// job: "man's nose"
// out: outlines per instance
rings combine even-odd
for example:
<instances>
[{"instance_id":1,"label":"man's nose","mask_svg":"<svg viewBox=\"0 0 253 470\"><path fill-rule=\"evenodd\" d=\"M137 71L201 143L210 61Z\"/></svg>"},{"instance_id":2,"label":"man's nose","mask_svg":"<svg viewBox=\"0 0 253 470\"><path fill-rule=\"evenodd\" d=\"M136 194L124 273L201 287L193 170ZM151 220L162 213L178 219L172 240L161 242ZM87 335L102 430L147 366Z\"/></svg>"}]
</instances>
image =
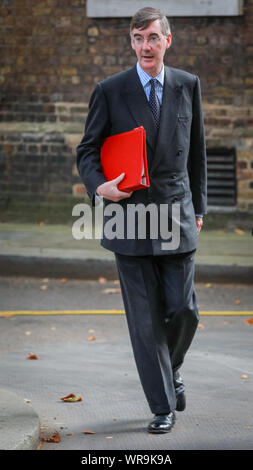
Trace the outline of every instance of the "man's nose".
<instances>
[{"instance_id":1,"label":"man's nose","mask_svg":"<svg viewBox=\"0 0 253 470\"><path fill-rule=\"evenodd\" d=\"M144 38L143 42L143 46L142 47L146 49L150 49L151 46L148 38Z\"/></svg>"}]
</instances>

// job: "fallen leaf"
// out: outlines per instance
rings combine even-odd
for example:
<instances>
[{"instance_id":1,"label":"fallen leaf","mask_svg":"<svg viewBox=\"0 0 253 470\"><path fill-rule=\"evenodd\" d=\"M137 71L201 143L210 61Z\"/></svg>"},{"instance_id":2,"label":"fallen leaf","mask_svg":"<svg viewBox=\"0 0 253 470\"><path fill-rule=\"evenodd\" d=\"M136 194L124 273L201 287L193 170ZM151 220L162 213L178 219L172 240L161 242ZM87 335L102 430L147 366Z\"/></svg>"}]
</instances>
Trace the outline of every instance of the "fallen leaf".
<instances>
[{"instance_id":1,"label":"fallen leaf","mask_svg":"<svg viewBox=\"0 0 253 470\"><path fill-rule=\"evenodd\" d=\"M54 434L50 437L42 437L42 440L47 442L51 442L58 443L62 440L61 439L57 430L56 430Z\"/></svg>"},{"instance_id":2,"label":"fallen leaf","mask_svg":"<svg viewBox=\"0 0 253 470\"><path fill-rule=\"evenodd\" d=\"M70 393L70 394L66 396L61 398L61 400L63 400L69 398L75 397L76 396L72 393Z\"/></svg>"},{"instance_id":3,"label":"fallen leaf","mask_svg":"<svg viewBox=\"0 0 253 470\"><path fill-rule=\"evenodd\" d=\"M49 287L45 285L41 285L43 286L40 286L41 291L42 290L45 290Z\"/></svg>"},{"instance_id":4,"label":"fallen leaf","mask_svg":"<svg viewBox=\"0 0 253 470\"><path fill-rule=\"evenodd\" d=\"M25 334L27 335L31 335L31 331L26 331Z\"/></svg>"},{"instance_id":5,"label":"fallen leaf","mask_svg":"<svg viewBox=\"0 0 253 470\"><path fill-rule=\"evenodd\" d=\"M30 353L27 358L27 359L32 360L37 360L38 358L36 354L34 354Z\"/></svg>"},{"instance_id":6,"label":"fallen leaf","mask_svg":"<svg viewBox=\"0 0 253 470\"><path fill-rule=\"evenodd\" d=\"M208 288L212 286L212 284L210 283L206 283L205 286L206 287Z\"/></svg>"},{"instance_id":7,"label":"fallen leaf","mask_svg":"<svg viewBox=\"0 0 253 470\"><path fill-rule=\"evenodd\" d=\"M97 339L93 336L91 336L87 338L87 341L93 341Z\"/></svg>"},{"instance_id":8,"label":"fallen leaf","mask_svg":"<svg viewBox=\"0 0 253 470\"><path fill-rule=\"evenodd\" d=\"M90 430L84 430L83 433L86 434L95 434L95 432Z\"/></svg>"},{"instance_id":9,"label":"fallen leaf","mask_svg":"<svg viewBox=\"0 0 253 470\"><path fill-rule=\"evenodd\" d=\"M66 283L67 281L67 279L66 278L63 278L59 281L62 283Z\"/></svg>"},{"instance_id":10,"label":"fallen leaf","mask_svg":"<svg viewBox=\"0 0 253 470\"><path fill-rule=\"evenodd\" d=\"M65 402L75 402L82 401L82 397L80 396L76 396L72 393L68 395L59 399L63 400Z\"/></svg>"},{"instance_id":11,"label":"fallen leaf","mask_svg":"<svg viewBox=\"0 0 253 470\"><path fill-rule=\"evenodd\" d=\"M51 329L51 330L55 331L53 330L56 330L56 327L52 326Z\"/></svg>"},{"instance_id":12,"label":"fallen leaf","mask_svg":"<svg viewBox=\"0 0 253 470\"><path fill-rule=\"evenodd\" d=\"M234 303L234 305L239 305L240 304L240 300L235 300Z\"/></svg>"},{"instance_id":13,"label":"fallen leaf","mask_svg":"<svg viewBox=\"0 0 253 470\"><path fill-rule=\"evenodd\" d=\"M121 291L121 289L119 288L108 288L103 290L102 289L102 293L106 294L115 293L120 293Z\"/></svg>"},{"instance_id":14,"label":"fallen leaf","mask_svg":"<svg viewBox=\"0 0 253 470\"><path fill-rule=\"evenodd\" d=\"M101 276L98 280L99 283L102 284L106 283L107 282L106 278L102 277Z\"/></svg>"},{"instance_id":15,"label":"fallen leaf","mask_svg":"<svg viewBox=\"0 0 253 470\"><path fill-rule=\"evenodd\" d=\"M113 438L113 436L105 436L105 438L109 439Z\"/></svg>"},{"instance_id":16,"label":"fallen leaf","mask_svg":"<svg viewBox=\"0 0 253 470\"><path fill-rule=\"evenodd\" d=\"M44 283L49 282L49 279L48 278L44 278L43 280L42 278L42 282L46 282Z\"/></svg>"},{"instance_id":17,"label":"fallen leaf","mask_svg":"<svg viewBox=\"0 0 253 470\"><path fill-rule=\"evenodd\" d=\"M198 328L200 328L204 329L205 328L203 324L202 323L198 323Z\"/></svg>"},{"instance_id":18,"label":"fallen leaf","mask_svg":"<svg viewBox=\"0 0 253 470\"><path fill-rule=\"evenodd\" d=\"M251 319L246 319L245 322L245 324L253 324L253 317L249 318Z\"/></svg>"},{"instance_id":19,"label":"fallen leaf","mask_svg":"<svg viewBox=\"0 0 253 470\"><path fill-rule=\"evenodd\" d=\"M92 329L89 329L88 332L90 333L94 333L96 331Z\"/></svg>"},{"instance_id":20,"label":"fallen leaf","mask_svg":"<svg viewBox=\"0 0 253 470\"><path fill-rule=\"evenodd\" d=\"M243 235L245 232L242 230L237 228L233 231L236 233L240 235Z\"/></svg>"},{"instance_id":21,"label":"fallen leaf","mask_svg":"<svg viewBox=\"0 0 253 470\"><path fill-rule=\"evenodd\" d=\"M113 283L116 284L120 284L120 281L118 280L114 280Z\"/></svg>"},{"instance_id":22,"label":"fallen leaf","mask_svg":"<svg viewBox=\"0 0 253 470\"><path fill-rule=\"evenodd\" d=\"M244 374L242 374L241 377L243 379L248 379L248 375Z\"/></svg>"},{"instance_id":23,"label":"fallen leaf","mask_svg":"<svg viewBox=\"0 0 253 470\"><path fill-rule=\"evenodd\" d=\"M30 403L32 401L29 399L24 399L24 400L26 403Z\"/></svg>"}]
</instances>

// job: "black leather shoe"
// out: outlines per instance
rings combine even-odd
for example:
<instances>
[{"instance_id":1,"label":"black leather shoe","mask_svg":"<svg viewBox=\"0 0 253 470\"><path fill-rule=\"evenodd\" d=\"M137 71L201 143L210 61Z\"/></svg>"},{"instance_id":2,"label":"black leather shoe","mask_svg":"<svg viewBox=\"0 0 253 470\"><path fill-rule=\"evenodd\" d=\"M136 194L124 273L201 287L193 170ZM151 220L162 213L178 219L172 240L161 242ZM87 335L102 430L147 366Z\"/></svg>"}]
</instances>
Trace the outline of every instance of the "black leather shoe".
<instances>
[{"instance_id":1,"label":"black leather shoe","mask_svg":"<svg viewBox=\"0 0 253 470\"><path fill-rule=\"evenodd\" d=\"M180 412L180 411L184 411L184 410L186 407L186 397L184 392L179 393L181 394L176 395L177 402L176 403L176 410Z\"/></svg>"},{"instance_id":2,"label":"black leather shoe","mask_svg":"<svg viewBox=\"0 0 253 470\"><path fill-rule=\"evenodd\" d=\"M185 388L183 380L178 371L177 370L174 374L174 383L176 396L177 400L176 409L178 411L183 411L186 407L186 401Z\"/></svg>"},{"instance_id":3,"label":"black leather shoe","mask_svg":"<svg viewBox=\"0 0 253 470\"><path fill-rule=\"evenodd\" d=\"M148 429L147 429L149 433L166 433L170 432L174 424L176 419L175 412L173 411L168 414L156 414L153 419L148 426Z\"/></svg>"}]
</instances>

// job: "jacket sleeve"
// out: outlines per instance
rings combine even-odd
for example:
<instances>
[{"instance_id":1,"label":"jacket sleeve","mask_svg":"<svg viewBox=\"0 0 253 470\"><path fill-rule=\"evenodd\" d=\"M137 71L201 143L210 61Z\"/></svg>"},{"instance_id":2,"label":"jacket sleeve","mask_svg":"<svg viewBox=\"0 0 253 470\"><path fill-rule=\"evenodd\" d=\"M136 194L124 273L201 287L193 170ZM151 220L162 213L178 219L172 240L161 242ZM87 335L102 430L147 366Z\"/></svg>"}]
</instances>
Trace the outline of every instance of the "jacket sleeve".
<instances>
[{"instance_id":1,"label":"jacket sleeve","mask_svg":"<svg viewBox=\"0 0 253 470\"><path fill-rule=\"evenodd\" d=\"M110 122L107 102L101 84L98 83L90 99L88 116L87 116L84 135L80 143L77 148L77 167L81 178L87 190L88 195L94 204L96 192L96 188L101 184L107 181L103 173L100 158L100 151L103 141L110 133Z\"/></svg>"},{"instance_id":2,"label":"jacket sleeve","mask_svg":"<svg viewBox=\"0 0 253 470\"><path fill-rule=\"evenodd\" d=\"M198 77L196 75L196 81L193 93L193 112L191 132L190 150L189 155L188 167L192 197L195 214L203 214L207 213L207 173L206 152L205 135L203 115L202 110L201 95L200 82Z\"/></svg>"}]
</instances>

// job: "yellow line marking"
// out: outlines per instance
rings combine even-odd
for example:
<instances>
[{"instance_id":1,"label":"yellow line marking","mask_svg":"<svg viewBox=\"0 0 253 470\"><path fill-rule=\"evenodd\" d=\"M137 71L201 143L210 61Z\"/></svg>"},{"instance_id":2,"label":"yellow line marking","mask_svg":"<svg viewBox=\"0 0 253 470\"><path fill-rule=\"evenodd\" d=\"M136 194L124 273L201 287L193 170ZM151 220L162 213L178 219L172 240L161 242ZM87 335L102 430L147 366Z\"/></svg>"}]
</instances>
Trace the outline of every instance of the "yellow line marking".
<instances>
[{"instance_id":1,"label":"yellow line marking","mask_svg":"<svg viewBox=\"0 0 253 470\"><path fill-rule=\"evenodd\" d=\"M86 310L44 310L40 311L36 310L18 310L0 311L0 316L9 315L82 315L105 314L109 314L109 315L113 314L117 315L118 314L125 314L125 310L114 310L116 309L108 310L99 309L95 310L90 309ZM199 312L201 316L253 316L253 311L203 311Z\"/></svg>"}]
</instances>

